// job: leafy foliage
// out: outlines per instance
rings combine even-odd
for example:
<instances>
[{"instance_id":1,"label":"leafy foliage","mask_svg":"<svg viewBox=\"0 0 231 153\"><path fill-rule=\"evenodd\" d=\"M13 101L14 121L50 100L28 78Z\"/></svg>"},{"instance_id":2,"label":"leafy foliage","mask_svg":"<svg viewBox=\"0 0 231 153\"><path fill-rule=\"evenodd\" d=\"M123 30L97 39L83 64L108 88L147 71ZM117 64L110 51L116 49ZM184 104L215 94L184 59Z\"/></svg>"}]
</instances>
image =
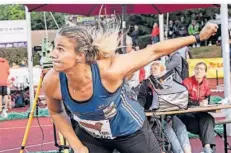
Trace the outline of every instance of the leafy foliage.
<instances>
[{"instance_id":1,"label":"leafy foliage","mask_svg":"<svg viewBox=\"0 0 231 153\"><path fill-rule=\"evenodd\" d=\"M0 20L24 20L25 18L25 10L24 5L20 4L10 4L6 5L0 5ZM32 12L31 15L31 26L32 30L40 30L45 29L44 17L44 13L42 12ZM57 27L50 13L46 13L46 17L47 27L49 29L57 29ZM63 26L65 23L65 15L60 13L53 13L53 15L55 19L59 26Z\"/></svg>"},{"instance_id":2,"label":"leafy foliage","mask_svg":"<svg viewBox=\"0 0 231 153\"><path fill-rule=\"evenodd\" d=\"M191 20L200 18L201 20L208 20L213 19L215 18L215 14L219 14L219 8L208 8L204 9L196 9L190 10L180 11L169 13L169 20L180 20L180 17L183 16L185 17L185 20L188 25L189 25ZM152 30L153 25L156 21L158 24L158 15L153 15L149 14L151 15L131 15L127 16L128 24L129 25L138 25L139 27L139 32L140 36L150 34ZM164 16L164 21L166 24L167 17L166 13ZM229 9L229 13L231 16L231 12ZM199 16L201 15L202 16L201 19ZM229 7L231 8L230 4Z\"/></svg>"},{"instance_id":3,"label":"leafy foliage","mask_svg":"<svg viewBox=\"0 0 231 153\"><path fill-rule=\"evenodd\" d=\"M23 60L26 59L27 61L27 49L25 48L0 48L0 52L4 54L0 54L4 56L2 57L5 58L9 61L9 64L15 63L18 64ZM33 61L34 65L39 65L39 62L40 58L38 54L39 53L33 52Z\"/></svg>"}]
</instances>

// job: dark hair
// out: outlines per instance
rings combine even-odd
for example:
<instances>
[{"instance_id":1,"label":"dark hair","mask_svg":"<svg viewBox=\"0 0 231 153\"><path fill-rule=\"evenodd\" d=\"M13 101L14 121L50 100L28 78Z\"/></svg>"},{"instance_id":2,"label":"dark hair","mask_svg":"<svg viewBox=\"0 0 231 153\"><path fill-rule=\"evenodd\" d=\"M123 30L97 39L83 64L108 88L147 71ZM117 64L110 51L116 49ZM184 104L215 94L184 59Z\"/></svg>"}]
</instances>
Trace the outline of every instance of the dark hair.
<instances>
[{"instance_id":1,"label":"dark hair","mask_svg":"<svg viewBox=\"0 0 231 153\"><path fill-rule=\"evenodd\" d=\"M204 65L205 69L205 72L207 72L207 67L206 63L202 62L200 62L196 64L195 68L200 65Z\"/></svg>"}]
</instances>

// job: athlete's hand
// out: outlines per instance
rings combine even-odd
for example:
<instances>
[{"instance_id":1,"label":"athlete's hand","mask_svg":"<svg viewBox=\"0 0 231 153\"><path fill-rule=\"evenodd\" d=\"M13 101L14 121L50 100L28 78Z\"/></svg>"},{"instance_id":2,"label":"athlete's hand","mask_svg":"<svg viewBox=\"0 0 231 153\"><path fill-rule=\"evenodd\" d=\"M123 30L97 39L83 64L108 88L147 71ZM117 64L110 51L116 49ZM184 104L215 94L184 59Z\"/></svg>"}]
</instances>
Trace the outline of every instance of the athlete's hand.
<instances>
[{"instance_id":1,"label":"athlete's hand","mask_svg":"<svg viewBox=\"0 0 231 153\"><path fill-rule=\"evenodd\" d=\"M200 39L201 41L206 40L209 38L211 37L209 36L214 36L216 34L218 27L218 25L216 24L211 23L207 23L200 32L199 37L200 35Z\"/></svg>"}]
</instances>

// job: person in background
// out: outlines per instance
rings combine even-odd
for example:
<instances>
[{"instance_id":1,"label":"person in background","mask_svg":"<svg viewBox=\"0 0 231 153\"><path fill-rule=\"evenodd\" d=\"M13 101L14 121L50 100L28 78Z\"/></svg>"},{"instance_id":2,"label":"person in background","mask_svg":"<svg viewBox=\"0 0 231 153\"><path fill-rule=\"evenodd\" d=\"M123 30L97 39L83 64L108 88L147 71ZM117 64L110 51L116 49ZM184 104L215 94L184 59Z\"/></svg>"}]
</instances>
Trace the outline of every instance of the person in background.
<instances>
[{"instance_id":1,"label":"person in background","mask_svg":"<svg viewBox=\"0 0 231 153\"><path fill-rule=\"evenodd\" d=\"M131 74L127 77L127 81L130 88L132 88L132 89L137 87L141 81L145 78L145 70L146 69L142 68L137 71ZM126 37L126 53L130 53L136 51L134 47L133 46L133 42L131 37L127 36ZM137 49L139 48L137 47L136 47Z\"/></svg>"},{"instance_id":2,"label":"person in background","mask_svg":"<svg viewBox=\"0 0 231 153\"><path fill-rule=\"evenodd\" d=\"M151 34L152 44L159 42L159 28L158 23L155 22L153 26L152 33Z\"/></svg>"},{"instance_id":3,"label":"person in background","mask_svg":"<svg viewBox=\"0 0 231 153\"><path fill-rule=\"evenodd\" d=\"M136 46L137 45L137 41L139 34L139 29L138 25L134 25L134 30L131 34L133 45Z\"/></svg>"},{"instance_id":4,"label":"person in background","mask_svg":"<svg viewBox=\"0 0 231 153\"><path fill-rule=\"evenodd\" d=\"M179 35L180 37L188 35L187 34L187 23L185 22L185 18L183 15L180 19L180 21L177 28L179 31Z\"/></svg>"},{"instance_id":5,"label":"person in background","mask_svg":"<svg viewBox=\"0 0 231 153\"><path fill-rule=\"evenodd\" d=\"M191 23L188 28L188 34L190 35L194 35L199 33L199 29L200 27L196 20L193 19L191 22ZM197 47L200 47L200 44L198 43L196 43L192 45L194 46L193 47L194 49L195 45L196 44Z\"/></svg>"},{"instance_id":6,"label":"person in background","mask_svg":"<svg viewBox=\"0 0 231 153\"><path fill-rule=\"evenodd\" d=\"M10 73L9 69L10 70L9 64L7 60L8 59L3 58L4 56L2 52L0 52L0 114L2 111L3 107L3 103L2 99L3 99L5 104L7 104L8 100L7 90L8 80L7 82L8 78L8 77Z\"/></svg>"},{"instance_id":7,"label":"person in background","mask_svg":"<svg viewBox=\"0 0 231 153\"><path fill-rule=\"evenodd\" d=\"M182 80L180 73L181 75L182 67L182 59L180 54L178 53L180 52L177 52L173 53L169 55L167 60L166 61L166 69L169 70L174 70L175 76L174 74L174 78L177 82L182 83L183 79Z\"/></svg>"},{"instance_id":8,"label":"person in background","mask_svg":"<svg viewBox=\"0 0 231 153\"><path fill-rule=\"evenodd\" d=\"M185 126L182 122L177 116L173 116L170 122L165 122L164 131L170 141L172 148L173 153L192 153L191 148L190 142L189 140L188 133ZM155 90L152 86L153 83L154 85L154 82L150 83L151 82L153 77L157 77L161 75L165 70L165 66L160 63L162 62L158 61L154 61L151 66L151 74L148 79L144 80L141 85L140 88L138 95L138 102L143 106L145 110L152 110L152 103L155 99L157 95L153 95L153 90Z\"/></svg>"},{"instance_id":9,"label":"person in background","mask_svg":"<svg viewBox=\"0 0 231 153\"><path fill-rule=\"evenodd\" d=\"M202 143L203 147L203 152L206 153L213 153L212 147L215 146L215 141L214 132L215 122L213 116L206 112L200 112L196 113L191 113L183 114L178 116L186 126L188 131L195 134L198 134ZM194 70L195 74L191 77L187 78L183 81L183 85L185 85L189 92L189 107L192 106L204 106L204 107L208 106L210 98L210 90L208 82L206 78L207 66L205 63L201 62L197 64L196 65Z\"/></svg>"},{"instance_id":10,"label":"person in background","mask_svg":"<svg viewBox=\"0 0 231 153\"><path fill-rule=\"evenodd\" d=\"M176 27L173 21L174 20L169 20L168 31L168 38L173 39L171 38L175 38L176 34Z\"/></svg>"},{"instance_id":11,"label":"person in background","mask_svg":"<svg viewBox=\"0 0 231 153\"><path fill-rule=\"evenodd\" d=\"M18 65L21 67L26 67L27 66L25 60L22 60L20 64Z\"/></svg>"},{"instance_id":12,"label":"person in background","mask_svg":"<svg viewBox=\"0 0 231 153\"><path fill-rule=\"evenodd\" d=\"M16 63L18 62L14 62L11 64L11 68L20 68L18 64Z\"/></svg>"},{"instance_id":13,"label":"person in background","mask_svg":"<svg viewBox=\"0 0 231 153\"><path fill-rule=\"evenodd\" d=\"M192 55L191 54L188 46L186 46L181 48L177 51L181 56L182 57L186 60L193 58L192 57Z\"/></svg>"},{"instance_id":14,"label":"person in background","mask_svg":"<svg viewBox=\"0 0 231 153\"><path fill-rule=\"evenodd\" d=\"M11 87L11 80L8 79L7 89L7 93L8 99L7 103L5 103L5 109L7 109L7 111L11 109L12 109L12 105L11 92L10 85Z\"/></svg>"}]
</instances>

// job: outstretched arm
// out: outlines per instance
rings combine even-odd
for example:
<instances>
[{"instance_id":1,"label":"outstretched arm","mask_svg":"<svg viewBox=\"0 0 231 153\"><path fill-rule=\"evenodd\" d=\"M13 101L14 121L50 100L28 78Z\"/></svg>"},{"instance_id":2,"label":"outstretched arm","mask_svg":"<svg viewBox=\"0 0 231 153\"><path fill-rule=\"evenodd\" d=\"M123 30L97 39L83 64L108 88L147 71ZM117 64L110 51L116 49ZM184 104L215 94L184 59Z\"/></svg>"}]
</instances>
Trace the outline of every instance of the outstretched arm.
<instances>
[{"instance_id":1,"label":"outstretched arm","mask_svg":"<svg viewBox=\"0 0 231 153\"><path fill-rule=\"evenodd\" d=\"M166 40L149 46L145 49L134 52L128 53L130 54L125 54L116 56L112 63L110 67L110 70L114 76L118 79L122 79L129 74L134 72L153 61L165 55L167 55L185 46L187 46L196 42L196 38L193 36L187 36L185 37L184 37L173 39ZM202 30L199 35L201 41L208 39L211 35L215 35L217 31L218 26L215 24L207 23L205 27Z\"/></svg>"}]
</instances>

